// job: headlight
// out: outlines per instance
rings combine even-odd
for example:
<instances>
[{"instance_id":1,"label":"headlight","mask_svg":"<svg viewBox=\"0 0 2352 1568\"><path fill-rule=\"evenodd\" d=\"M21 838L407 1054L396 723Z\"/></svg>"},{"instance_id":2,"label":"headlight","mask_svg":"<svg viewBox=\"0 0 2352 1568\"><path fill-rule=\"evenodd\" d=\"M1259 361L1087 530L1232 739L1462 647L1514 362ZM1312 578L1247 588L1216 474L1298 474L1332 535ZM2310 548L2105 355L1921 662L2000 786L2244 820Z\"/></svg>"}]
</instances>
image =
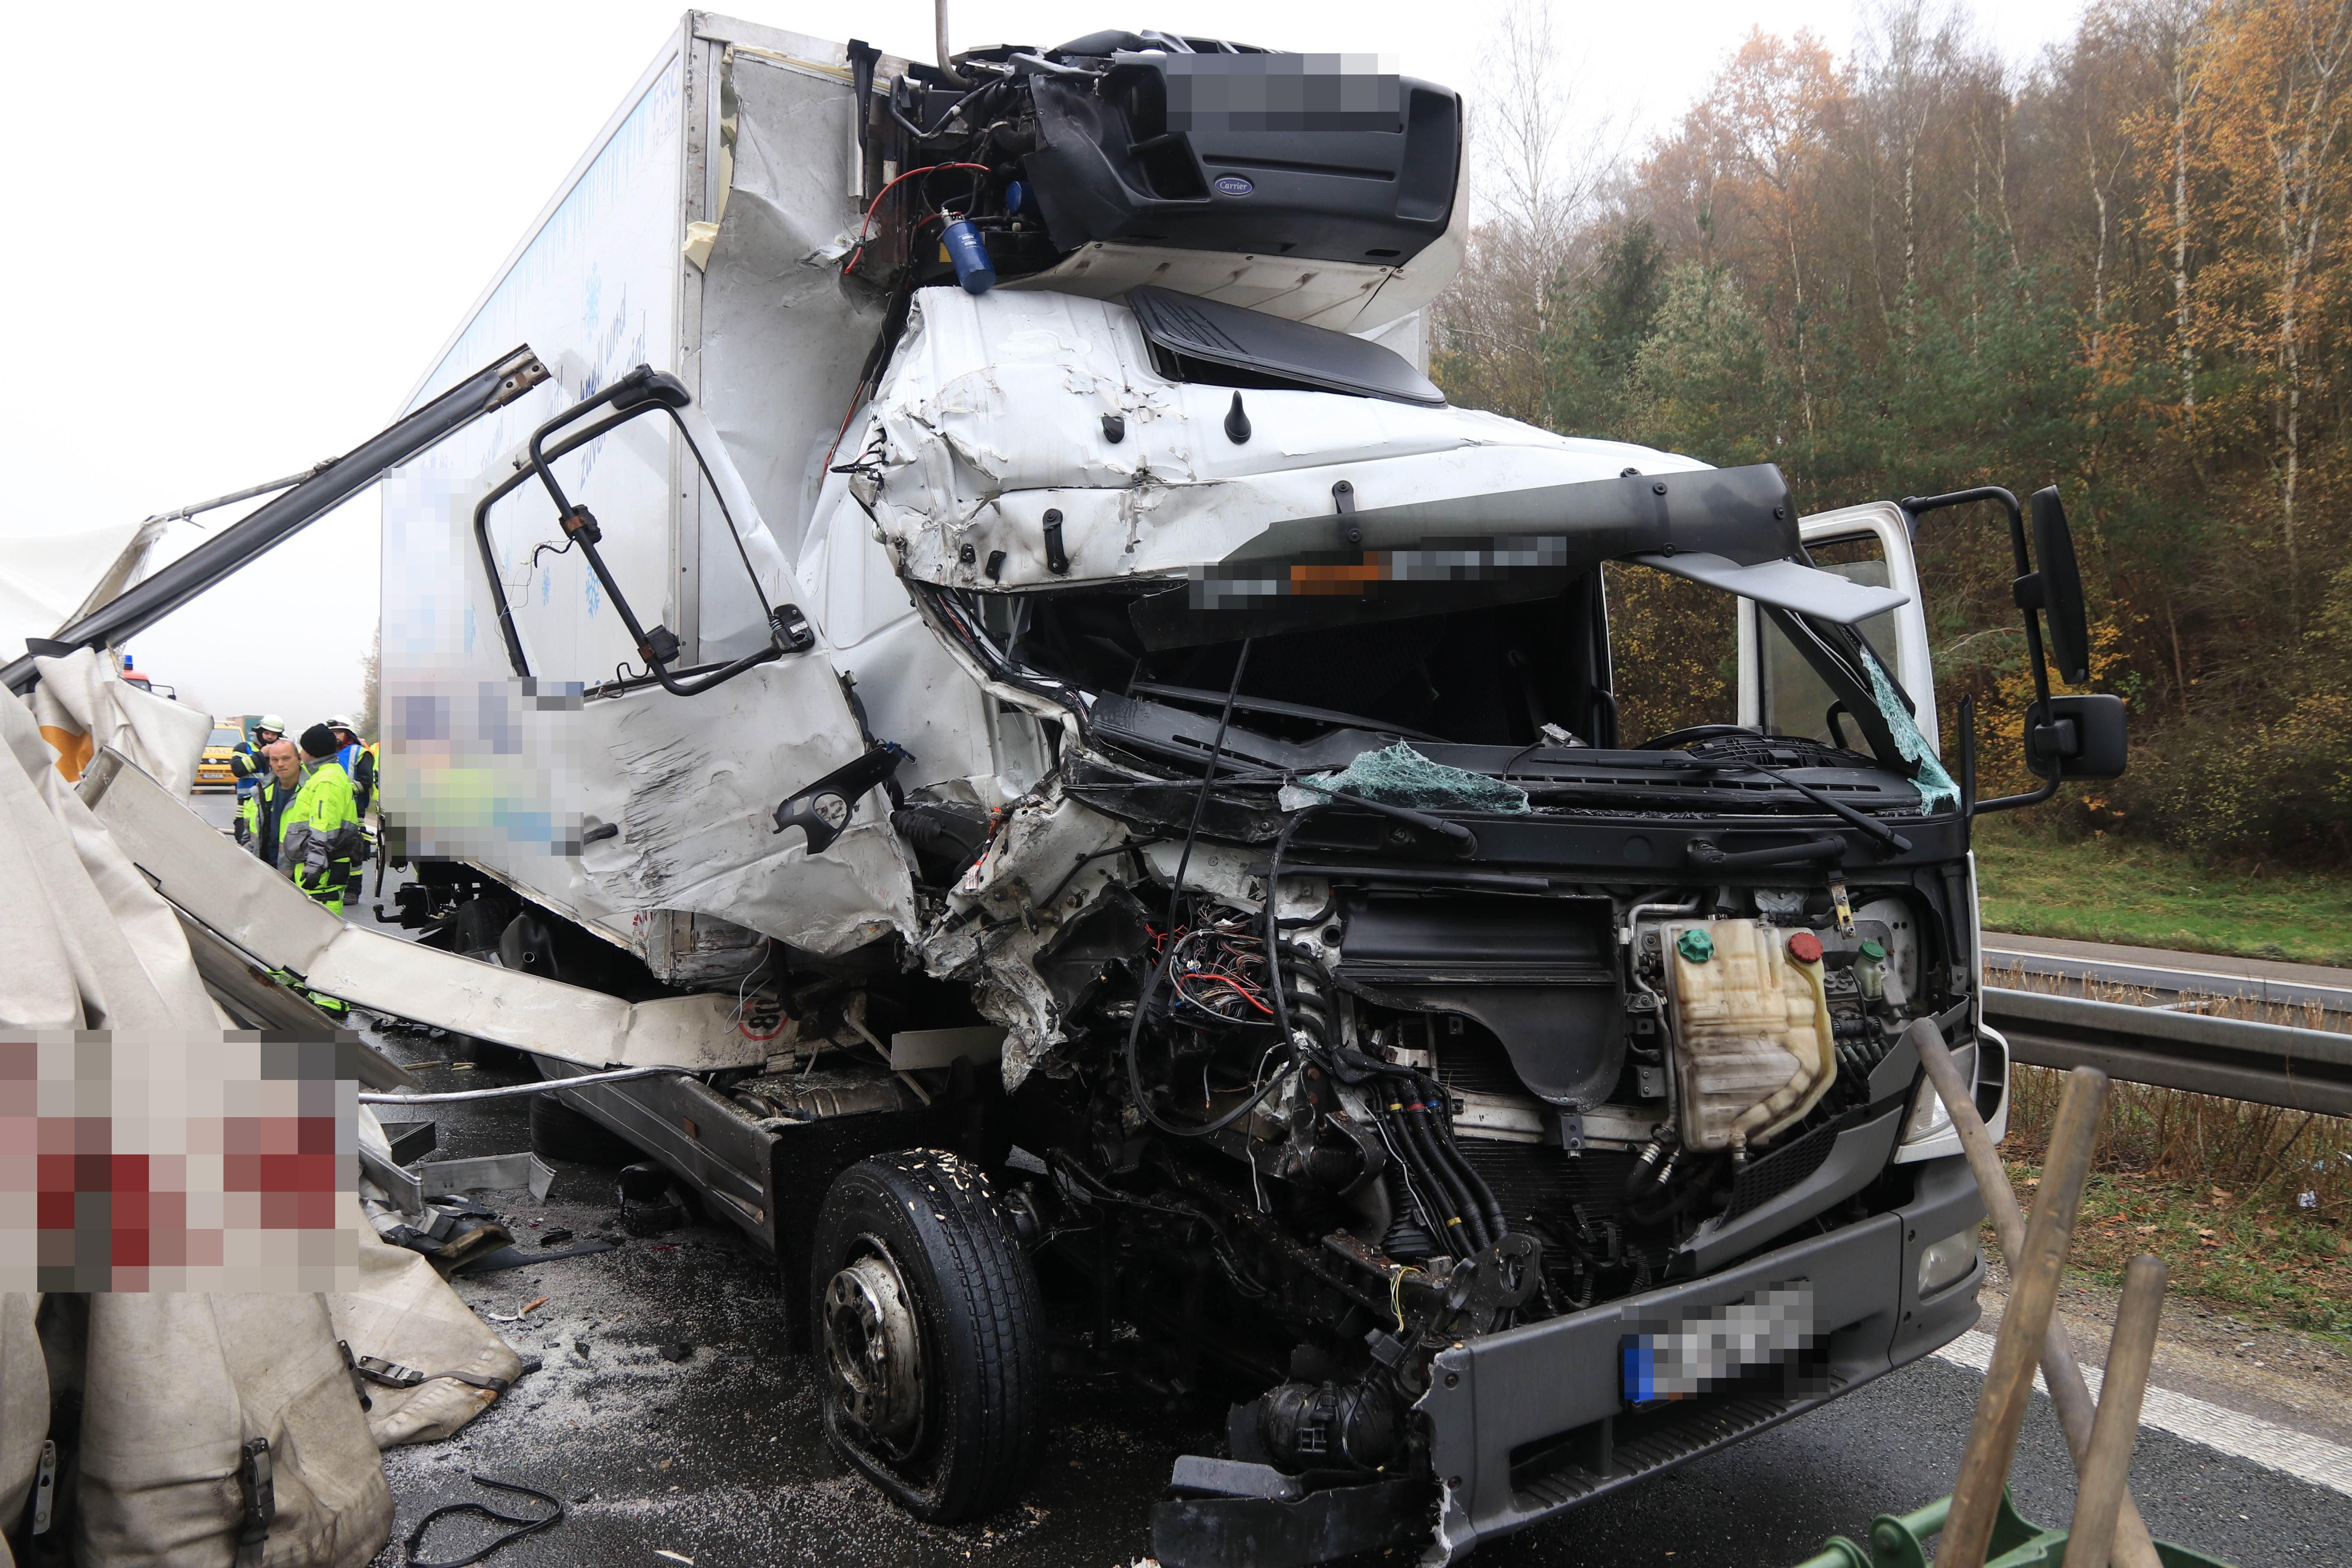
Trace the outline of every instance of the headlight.
<instances>
[{"instance_id":1,"label":"headlight","mask_svg":"<svg viewBox=\"0 0 2352 1568\"><path fill-rule=\"evenodd\" d=\"M1952 1130L1949 1114L1932 1081L1922 1075L1898 1142L1906 1145L1925 1142ZM1950 1052L1963 1082L1975 1084L1978 1051L1973 1043Z\"/></svg>"},{"instance_id":2,"label":"headlight","mask_svg":"<svg viewBox=\"0 0 2352 1568\"><path fill-rule=\"evenodd\" d=\"M1963 1279L1975 1268L1979 1255L1974 1227L1935 1243L1921 1251L1918 1266L1918 1293L1923 1299Z\"/></svg>"},{"instance_id":3,"label":"headlight","mask_svg":"<svg viewBox=\"0 0 2352 1568\"><path fill-rule=\"evenodd\" d=\"M1948 1110L1932 1082L1923 1079L1915 1095L1914 1102L1903 1128L1900 1142L1909 1143L1924 1141L1948 1129L1951 1124Z\"/></svg>"}]
</instances>

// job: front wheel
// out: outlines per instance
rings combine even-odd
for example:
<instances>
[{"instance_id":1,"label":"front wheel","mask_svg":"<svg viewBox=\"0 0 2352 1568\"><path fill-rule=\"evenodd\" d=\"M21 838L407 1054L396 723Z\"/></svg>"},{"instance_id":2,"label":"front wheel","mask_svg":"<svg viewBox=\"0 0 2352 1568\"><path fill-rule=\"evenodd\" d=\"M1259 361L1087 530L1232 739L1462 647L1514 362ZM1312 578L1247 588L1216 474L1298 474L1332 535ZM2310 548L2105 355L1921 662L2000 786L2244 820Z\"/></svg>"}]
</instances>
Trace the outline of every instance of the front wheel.
<instances>
[{"instance_id":1,"label":"front wheel","mask_svg":"<svg viewBox=\"0 0 2352 1568\"><path fill-rule=\"evenodd\" d=\"M1041 1431L1046 1359L1038 1288L1030 1263L981 1171L950 1152L915 1150L861 1161L835 1178L817 1221L811 1273L813 1310L826 1380L823 1418L831 1445L912 1514L928 1522L952 1523L991 1513L1012 1500L1034 1466Z\"/></svg>"}]
</instances>

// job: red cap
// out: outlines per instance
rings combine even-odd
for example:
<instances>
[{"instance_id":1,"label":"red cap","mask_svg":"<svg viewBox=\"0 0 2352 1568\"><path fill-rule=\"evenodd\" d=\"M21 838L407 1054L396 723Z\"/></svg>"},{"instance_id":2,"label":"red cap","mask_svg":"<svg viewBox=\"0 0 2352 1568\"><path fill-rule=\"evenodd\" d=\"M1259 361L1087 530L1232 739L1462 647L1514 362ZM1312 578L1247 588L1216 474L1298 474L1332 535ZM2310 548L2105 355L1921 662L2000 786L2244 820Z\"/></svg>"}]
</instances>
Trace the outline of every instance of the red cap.
<instances>
[{"instance_id":1,"label":"red cap","mask_svg":"<svg viewBox=\"0 0 2352 1568\"><path fill-rule=\"evenodd\" d=\"M1815 934L1809 931L1799 931L1791 936L1787 944L1787 952L1790 957L1800 963L1811 963L1821 960L1823 951L1821 942Z\"/></svg>"}]
</instances>

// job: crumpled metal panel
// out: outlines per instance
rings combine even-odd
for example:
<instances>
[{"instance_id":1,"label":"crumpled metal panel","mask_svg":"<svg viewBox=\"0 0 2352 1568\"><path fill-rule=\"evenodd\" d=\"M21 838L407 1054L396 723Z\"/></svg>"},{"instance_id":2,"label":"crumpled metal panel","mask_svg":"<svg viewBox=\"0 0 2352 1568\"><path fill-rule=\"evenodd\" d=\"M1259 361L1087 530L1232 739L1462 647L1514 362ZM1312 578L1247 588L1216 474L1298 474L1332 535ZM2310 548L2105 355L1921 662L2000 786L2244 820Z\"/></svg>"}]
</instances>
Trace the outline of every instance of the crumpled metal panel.
<instances>
[{"instance_id":1,"label":"crumpled metal panel","mask_svg":"<svg viewBox=\"0 0 2352 1568\"><path fill-rule=\"evenodd\" d=\"M965 876L950 899L950 918L935 922L921 949L927 970L935 976L968 981L982 1015L1007 1029L1001 1068L1007 1090L1017 1089L1035 1065L1066 1039L1054 999L1034 962L1060 930L1113 880L1122 858L1097 854L1125 838L1126 827L1061 795L1057 786L1014 807L989 849Z\"/></svg>"},{"instance_id":2,"label":"crumpled metal panel","mask_svg":"<svg viewBox=\"0 0 2352 1568\"><path fill-rule=\"evenodd\" d=\"M872 416L841 449L868 462L870 503L908 577L943 584L1010 587L1174 572L1227 559L1277 522L1336 516L1332 485L1349 480L1355 508L1374 509L1614 478L1629 467L1647 475L1705 468L1694 460L1622 443L1560 437L1493 415L1301 391L1243 392L1253 435L1238 444L1225 431L1233 389L1169 382L1157 373L1131 311L1118 303L1056 294L921 289ZM1046 510L1057 510L1068 569L1053 572L1044 533ZM1121 439L1109 440L1104 416L1122 421Z\"/></svg>"},{"instance_id":3,"label":"crumpled metal panel","mask_svg":"<svg viewBox=\"0 0 2352 1568\"><path fill-rule=\"evenodd\" d=\"M859 803L850 826L820 855L811 856L801 833L775 833L772 813L785 795L856 758L865 745L843 700L835 668L819 653L764 664L698 697L679 698L655 688L582 705L566 742L603 765L583 772L579 787L583 828L579 861L597 902L615 911L683 910L715 915L816 953L845 952L895 930L911 935L916 928L910 868L888 820L888 798L877 788ZM586 835L605 825L620 831L589 841Z\"/></svg>"},{"instance_id":4,"label":"crumpled metal panel","mask_svg":"<svg viewBox=\"0 0 2352 1568\"><path fill-rule=\"evenodd\" d=\"M290 971L309 987L360 1007L583 1066L674 1066L698 1072L758 1064L766 1049L737 1028L735 997L715 993L631 1004L613 996L402 941L342 922L218 834L121 754L103 751L81 787L91 812L173 906L267 969Z\"/></svg>"}]
</instances>

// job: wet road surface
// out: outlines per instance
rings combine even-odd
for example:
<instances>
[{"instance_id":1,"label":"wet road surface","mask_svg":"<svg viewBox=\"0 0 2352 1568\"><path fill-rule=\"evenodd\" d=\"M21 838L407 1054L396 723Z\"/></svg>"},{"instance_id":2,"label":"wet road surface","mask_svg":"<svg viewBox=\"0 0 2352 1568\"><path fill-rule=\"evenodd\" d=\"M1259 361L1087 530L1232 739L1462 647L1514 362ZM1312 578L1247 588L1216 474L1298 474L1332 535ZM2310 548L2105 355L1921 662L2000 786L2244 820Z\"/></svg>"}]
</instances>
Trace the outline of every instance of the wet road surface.
<instances>
[{"instance_id":1,"label":"wet road surface","mask_svg":"<svg viewBox=\"0 0 2352 1568\"><path fill-rule=\"evenodd\" d=\"M670 1552L704 1568L740 1564L1131 1564L1150 1553L1148 1517L1178 1453L1213 1450L1221 1423L1209 1410L1171 1411L1123 1380L1059 1379L1043 1465L1021 1503L992 1520L951 1529L920 1526L830 1461L818 1431L815 1362L785 1350L774 1268L732 1229L696 1225L614 1250L457 1281L477 1310L504 1317L541 1295L549 1301L501 1331L544 1364L450 1442L393 1450L384 1457L400 1518L381 1568L403 1563L398 1542L426 1510L469 1497L498 1500L467 1480L471 1470L556 1492L571 1510L563 1523L499 1552L497 1565L663 1563ZM1862 1536L1874 1514L1914 1507L1950 1489L1979 1385L1965 1368L1933 1359L1885 1378L1826 1409L1517 1536L1479 1546L1477 1563L1506 1564L1794 1564L1833 1532ZM2144 1510L2158 1533L2240 1563L2352 1563L2352 1498L2153 1430L2143 1435L2134 1474ZM589 1237L614 1217L614 1171L564 1163L544 1206L521 1191L475 1194L507 1214L522 1243L558 1226ZM2028 1517L2062 1524L2072 1510L2071 1469L2046 1399L2036 1396L2012 1476L2016 1501ZM511 1152L529 1146L525 1100L437 1109L441 1159ZM461 1557L489 1535L480 1521L451 1519L435 1528L425 1556ZM427 1090L522 1080L520 1069L425 1068L417 1075ZM460 1058L464 1042L395 1034L386 1048L409 1063ZM684 1363L663 1360L658 1346L692 1345Z\"/></svg>"}]
</instances>

